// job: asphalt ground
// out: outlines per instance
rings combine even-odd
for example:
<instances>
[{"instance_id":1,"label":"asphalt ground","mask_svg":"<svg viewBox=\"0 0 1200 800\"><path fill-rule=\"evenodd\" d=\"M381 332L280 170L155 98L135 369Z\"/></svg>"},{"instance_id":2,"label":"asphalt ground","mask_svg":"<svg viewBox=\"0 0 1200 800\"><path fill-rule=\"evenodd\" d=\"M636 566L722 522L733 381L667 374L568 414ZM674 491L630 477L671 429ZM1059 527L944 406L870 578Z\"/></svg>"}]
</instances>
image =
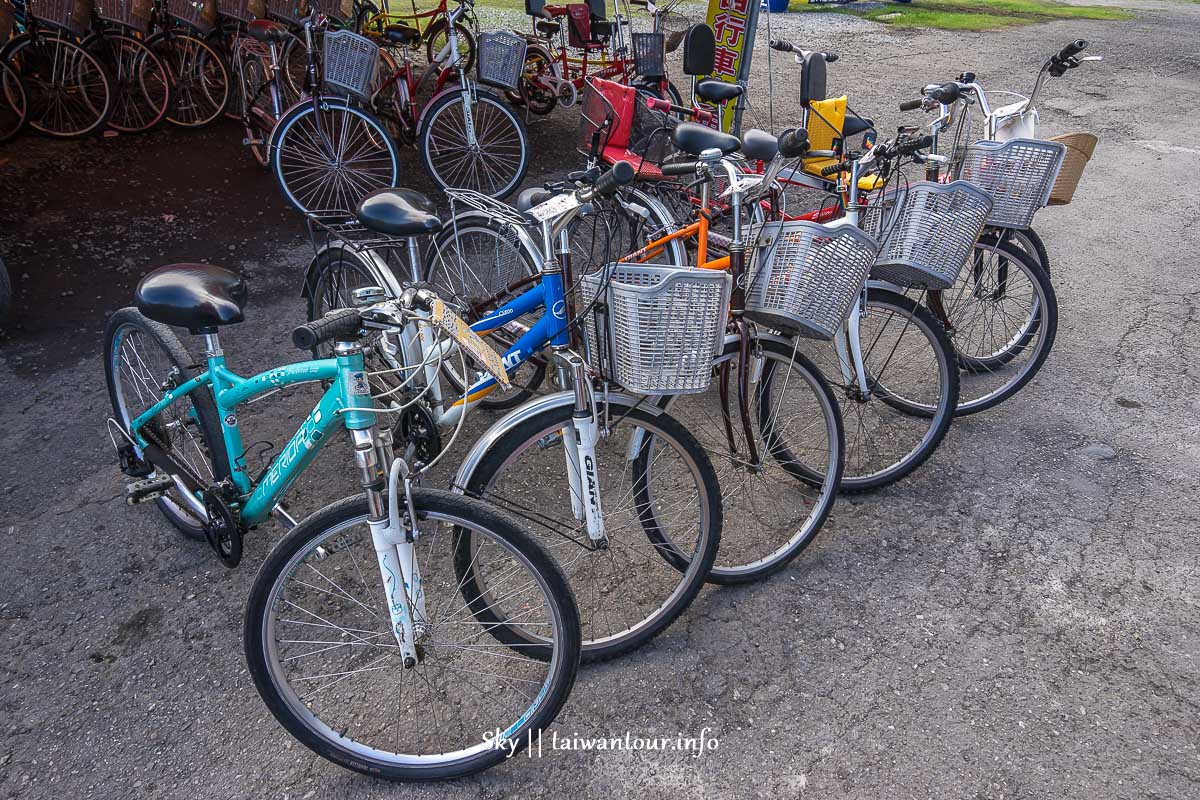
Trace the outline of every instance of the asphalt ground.
<instances>
[{"instance_id":1,"label":"asphalt ground","mask_svg":"<svg viewBox=\"0 0 1200 800\"><path fill-rule=\"evenodd\" d=\"M242 606L257 567L283 530L269 525L251 541L242 567L227 571L204 549L184 541L150 508L128 508L104 422L109 412L99 348L105 315L126 303L140 274L171 261L203 260L240 269L251 283L248 319L224 336L233 366L246 374L295 356L288 334L305 313L297 291L309 247L303 227L243 151L235 125L65 144L27 137L0 151L0 249L17 286L16 311L0 339L0 635L5 653L0 698L0 790L4 797L154 798L589 797L1200 797L1197 494L1200 334L1194 254L1200 247L1195 104L1200 100L1200 5L1144 2L1130 22L1061 22L990 33L901 31L827 15L774 16L775 34L841 54L829 81L885 131L908 120L892 110L922 85L972 69L986 86L1026 91L1041 60L1073 38L1086 37L1105 59L1048 86L1041 104L1044 132L1093 131L1101 141L1073 204L1041 212L1036 224L1049 246L1061 317L1055 350L1037 380L1001 408L958 421L933 459L906 481L875 494L842 499L817 543L782 574L753 587L707 590L669 632L630 657L584 670L556 729L560 736L710 736L719 746L703 753L551 750L458 783L421 787L384 784L341 770L299 746L273 721L249 681L240 643ZM290 496L297 514L354 491L346 447L332 445ZM564 109L530 127L536 146L531 185L577 164L570 145L578 116ZM242 425L279 444L315 399L308 389L252 406ZM796 119L794 64L774 58L775 129ZM769 125L764 30L760 31L752 94L758 125ZM411 153L405 183L429 189Z\"/></svg>"}]
</instances>

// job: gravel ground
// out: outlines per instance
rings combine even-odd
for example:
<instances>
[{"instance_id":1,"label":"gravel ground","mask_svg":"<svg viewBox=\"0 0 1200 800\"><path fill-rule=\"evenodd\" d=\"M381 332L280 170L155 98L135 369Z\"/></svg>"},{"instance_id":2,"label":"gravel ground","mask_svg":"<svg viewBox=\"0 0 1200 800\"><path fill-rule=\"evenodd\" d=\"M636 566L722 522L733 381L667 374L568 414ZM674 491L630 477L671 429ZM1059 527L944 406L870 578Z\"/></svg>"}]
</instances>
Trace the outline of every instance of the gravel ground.
<instances>
[{"instance_id":1,"label":"gravel ground","mask_svg":"<svg viewBox=\"0 0 1200 800\"><path fill-rule=\"evenodd\" d=\"M1200 548L1196 544L1200 295L1190 257L1200 246L1200 206L1190 185L1200 169L1192 111L1200 99L1199 5L1155 2L1126 23L1062 22L993 33L901 32L836 15L774 16L774 34L843 54L829 80L886 131L906 120L891 110L919 86L972 68L989 87L1025 88L1045 55L1081 35L1106 59L1049 86L1042 107L1045 131L1094 130L1102 140L1074 204L1042 212L1037 227L1049 244L1062 316L1055 350L1040 377L1008 405L958 422L933 460L900 486L841 502L817 544L785 573L737 591L709 589L668 633L631 657L584 671L557 728L560 736L699 736L704 728L720 745L697 759L681 752L545 752L459 783L428 787L389 786L342 771L292 742L264 708L248 679L239 641L242 608L254 571L282 530L269 526L251 542L242 568L226 571L203 549L184 542L150 509L126 507L104 424L108 409L98 351L104 314L126 303L138 275L163 262L203 258L245 271L253 288L248 320L224 338L234 366L246 373L293 355L288 332L304 313L296 293L307 246L303 230L242 152L235 126L63 144L28 137L0 152L0 248L17 285L17 313L0 339L0 516L7 555L0 567L0 631L6 655L0 694L0 797L318 798L642 796L1200 798L1198 749ZM531 184L578 163L570 148L576 115L563 110L530 126L538 146ZM301 513L352 491L344 446L331 446L291 497ZM277 443L314 399L299 391L254 407L242 424ZM776 129L794 117L794 64L775 58ZM769 124L763 31L752 91L758 123ZM413 155L406 183L427 189Z\"/></svg>"}]
</instances>

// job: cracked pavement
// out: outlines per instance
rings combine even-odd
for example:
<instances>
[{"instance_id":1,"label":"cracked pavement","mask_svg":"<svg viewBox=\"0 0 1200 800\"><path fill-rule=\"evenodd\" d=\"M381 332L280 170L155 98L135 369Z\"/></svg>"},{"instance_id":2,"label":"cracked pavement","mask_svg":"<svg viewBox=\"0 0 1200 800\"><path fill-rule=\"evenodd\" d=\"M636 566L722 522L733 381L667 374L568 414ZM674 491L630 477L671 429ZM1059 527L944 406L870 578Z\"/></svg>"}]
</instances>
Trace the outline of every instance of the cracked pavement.
<instances>
[{"instance_id":1,"label":"cracked pavement","mask_svg":"<svg viewBox=\"0 0 1200 800\"><path fill-rule=\"evenodd\" d=\"M457 783L415 788L372 781L323 761L292 740L266 711L248 679L240 644L242 606L256 569L282 530L270 524L252 538L242 567L226 571L205 549L183 540L150 508L128 508L104 423L109 411L99 350L105 313L125 304L140 273L165 262L203 258L245 271L252 286L248 320L223 337L233 366L246 373L295 356L288 335L305 314L297 292L307 249L303 227L243 152L235 125L65 144L26 137L0 151L0 248L17 285L16 314L0 339L0 585L0 632L5 654L0 692L0 796L7 798L368 798L626 796L844 798L1200 798L1200 544L1196 543L1200 422L1200 299L1193 260L1200 246L1195 109L1200 99L1200 5L1146 1L1132 22L1060 22L991 33L900 31L824 15L775 16L775 34L840 54L829 81L886 132L909 119L892 110L918 87L972 68L986 86L1026 90L1043 58L1081 36L1106 58L1047 85L1041 107L1045 133L1093 130L1101 142L1072 205L1042 211L1036 226L1048 244L1062 314L1056 346L1039 378L1003 407L956 422L937 454L911 478L876 494L843 498L816 544L785 572L753 587L707 590L661 638L629 657L584 670L556 729L561 736L696 736L707 726L720 745L697 759L680 752L544 752ZM331 446L290 496L300 514L355 490L346 446ZM531 127L537 149L531 185L578 162L570 149L577 114L563 110ZM280 443L315 398L299 390L254 406L242 418L246 430ZM794 64L775 58L776 120L795 119ZM767 125L765 31L761 31L752 94L760 125ZM406 154L407 184L428 190L414 154Z\"/></svg>"}]
</instances>

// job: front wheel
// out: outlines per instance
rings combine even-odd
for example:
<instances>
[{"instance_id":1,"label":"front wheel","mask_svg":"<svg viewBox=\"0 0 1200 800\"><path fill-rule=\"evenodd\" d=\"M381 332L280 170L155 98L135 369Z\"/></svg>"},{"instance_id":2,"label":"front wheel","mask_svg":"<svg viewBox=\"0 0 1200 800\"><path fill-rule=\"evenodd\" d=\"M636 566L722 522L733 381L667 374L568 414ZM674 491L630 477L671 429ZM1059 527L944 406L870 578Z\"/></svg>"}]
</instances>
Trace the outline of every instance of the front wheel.
<instances>
[{"instance_id":1,"label":"front wheel","mask_svg":"<svg viewBox=\"0 0 1200 800\"><path fill-rule=\"evenodd\" d=\"M303 213L314 211L352 211L365 196L378 189L397 186L399 171L399 159L396 145L376 117L340 98L320 97L313 101L297 105L281 119L272 137L271 152L273 171L284 195L293 206Z\"/></svg>"},{"instance_id":2,"label":"front wheel","mask_svg":"<svg viewBox=\"0 0 1200 800\"><path fill-rule=\"evenodd\" d=\"M49 136L65 139L84 137L101 131L112 114L115 98L115 80L97 58L75 43L51 34L40 33L9 42L5 52L8 63L20 76L26 93L28 124L34 129Z\"/></svg>"},{"instance_id":3,"label":"front wheel","mask_svg":"<svg viewBox=\"0 0 1200 800\"><path fill-rule=\"evenodd\" d=\"M171 31L153 38L149 45L164 62L174 82L174 101L167 119L172 125L187 128L198 128L208 126L223 116L229 107L234 80L232 70L217 46L194 35Z\"/></svg>"},{"instance_id":4,"label":"front wheel","mask_svg":"<svg viewBox=\"0 0 1200 800\"><path fill-rule=\"evenodd\" d=\"M529 141L524 125L514 111L495 94L473 86L469 91L450 91L434 101L425 113L419 137L423 162L430 177L441 188L466 188L500 199L512 193L521 183L529 166Z\"/></svg>"},{"instance_id":5,"label":"front wheel","mask_svg":"<svg viewBox=\"0 0 1200 800\"><path fill-rule=\"evenodd\" d=\"M252 587L245 617L244 644L251 677L269 710L290 734L319 755L350 770L398 781L429 781L462 777L501 763L512 751L494 746L497 734L520 749L552 722L570 694L579 662L580 620L566 579L552 559L512 522L485 503L442 491L415 488L410 495L419 522L416 554L426 613L416 626L418 663L406 668L391 628L381 564L373 545L366 497L353 497L331 504L300 523L270 553ZM486 598L470 590L457 576L459 549L468 538L474 546L472 568L487 576L495 593Z\"/></svg>"},{"instance_id":6,"label":"front wheel","mask_svg":"<svg viewBox=\"0 0 1200 800\"><path fill-rule=\"evenodd\" d=\"M464 74L469 74L474 65L476 56L476 46L475 37L468 27L460 23L455 23L454 32L457 39L459 56L456 68ZM449 41L448 33L449 29L444 18L431 24L425 31L427 63L433 64Z\"/></svg>"},{"instance_id":7,"label":"front wheel","mask_svg":"<svg viewBox=\"0 0 1200 800\"><path fill-rule=\"evenodd\" d=\"M721 492L713 465L703 448L682 425L666 413L623 398L612 398L605 411L603 397L596 396L600 420L610 428L596 443L593 482L587 490L571 481L567 447L577 440L570 395L560 395L561 402L533 414L495 438L460 483L465 493L485 500L520 518L565 570L581 607L584 661L606 660L631 651L658 635L690 605L701 588L717 554L723 517ZM593 546L581 516L585 490L599 497L608 546ZM464 569L463 582L473 595L489 593L491 577L479 570Z\"/></svg>"}]
</instances>

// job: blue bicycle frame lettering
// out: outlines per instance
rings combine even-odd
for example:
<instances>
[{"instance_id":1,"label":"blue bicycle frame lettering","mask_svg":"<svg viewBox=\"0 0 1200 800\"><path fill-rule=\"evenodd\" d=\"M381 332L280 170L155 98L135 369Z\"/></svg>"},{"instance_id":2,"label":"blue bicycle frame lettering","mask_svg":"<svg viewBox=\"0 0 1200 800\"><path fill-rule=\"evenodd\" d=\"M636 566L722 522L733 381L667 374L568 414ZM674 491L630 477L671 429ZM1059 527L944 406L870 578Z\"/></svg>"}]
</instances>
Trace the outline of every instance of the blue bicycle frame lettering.
<instances>
[{"instance_id":1,"label":"blue bicycle frame lettering","mask_svg":"<svg viewBox=\"0 0 1200 800\"><path fill-rule=\"evenodd\" d=\"M142 432L146 424L167 407L199 388L211 387L220 418L224 445L232 471L232 480L241 497L240 514L245 524L254 525L266 520L275 505L291 485L307 468L338 425L350 430L370 428L377 422L361 352L334 358L300 362L269 370L250 378L242 378L228 369L223 354L208 357L206 371L166 393L162 399L133 420L131 432L139 448L148 444ZM275 457L255 486L247 470L244 446L236 413L237 407L259 396L286 386L328 379L332 384L280 453Z\"/></svg>"}]
</instances>

